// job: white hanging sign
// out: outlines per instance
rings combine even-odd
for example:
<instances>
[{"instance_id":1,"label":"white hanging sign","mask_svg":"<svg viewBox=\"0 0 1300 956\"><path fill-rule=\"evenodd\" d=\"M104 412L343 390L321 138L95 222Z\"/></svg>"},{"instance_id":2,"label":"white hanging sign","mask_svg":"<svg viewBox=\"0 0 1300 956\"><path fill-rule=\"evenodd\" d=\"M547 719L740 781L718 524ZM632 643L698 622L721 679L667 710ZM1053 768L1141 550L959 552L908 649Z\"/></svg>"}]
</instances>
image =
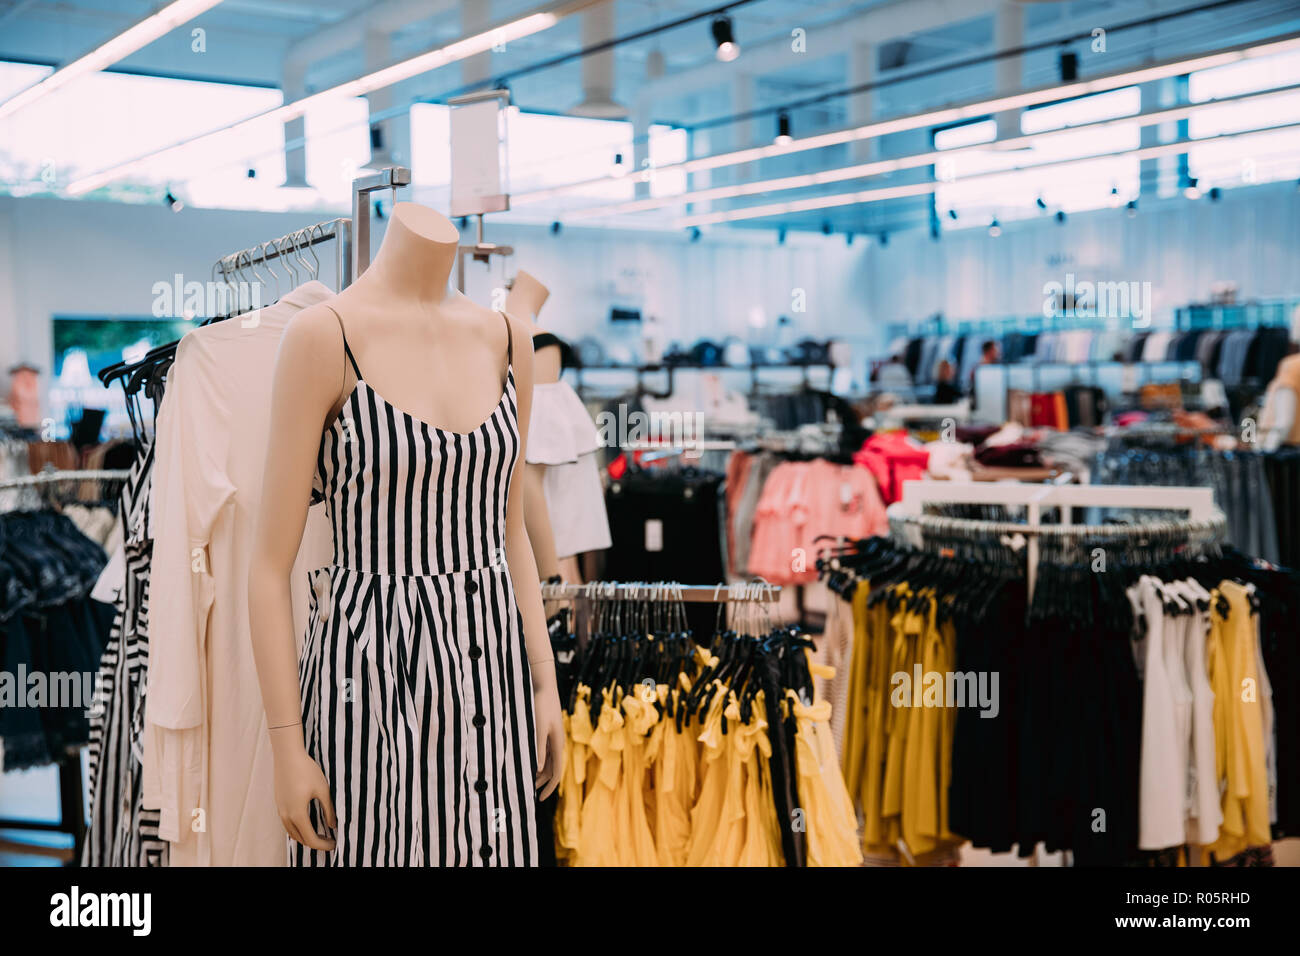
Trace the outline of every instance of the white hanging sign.
<instances>
[{"instance_id":1,"label":"white hanging sign","mask_svg":"<svg viewBox=\"0 0 1300 956\"><path fill-rule=\"evenodd\" d=\"M509 91L497 90L450 100L451 187L450 192L450 214L453 218L509 210L506 121Z\"/></svg>"}]
</instances>

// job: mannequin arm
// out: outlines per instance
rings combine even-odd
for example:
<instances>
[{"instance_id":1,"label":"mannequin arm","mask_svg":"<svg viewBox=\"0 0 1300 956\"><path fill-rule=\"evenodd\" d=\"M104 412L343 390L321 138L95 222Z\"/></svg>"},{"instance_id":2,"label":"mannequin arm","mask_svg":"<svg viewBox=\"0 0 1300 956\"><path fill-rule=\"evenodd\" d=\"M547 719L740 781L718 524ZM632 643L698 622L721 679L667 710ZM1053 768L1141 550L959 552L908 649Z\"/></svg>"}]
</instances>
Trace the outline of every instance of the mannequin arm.
<instances>
[{"instance_id":1,"label":"mannequin arm","mask_svg":"<svg viewBox=\"0 0 1300 956\"><path fill-rule=\"evenodd\" d=\"M510 317L515 347L514 367L516 379L520 448L512 476L506 514L506 559L522 621L532 679L537 740L538 773L536 783L539 798L546 799L558 785L562 764L564 736L552 650L547 629L536 563L525 520L525 478L520 473L525 461L525 445L530 419L533 384L533 359L529 326Z\"/></svg>"},{"instance_id":2,"label":"mannequin arm","mask_svg":"<svg viewBox=\"0 0 1300 956\"><path fill-rule=\"evenodd\" d=\"M526 462L524 475L525 487L524 506L526 527L540 579L547 579L559 573L559 563L555 552L554 539L543 487L545 465Z\"/></svg>"},{"instance_id":3,"label":"mannequin arm","mask_svg":"<svg viewBox=\"0 0 1300 956\"><path fill-rule=\"evenodd\" d=\"M1263 447L1265 451L1273 451L1286 441L1292 430L1295 421L1297 408L1297 392L1292 388L1282 386L1273 388L1265 418L1271 423L1263 437Z\"/></svg>"},{"instance_id":4,"label":"mannequin arm","mask_svg":"<svg viewBox=\"0 0 1300 956\"><path fill-rule=\"evenodd\" d=\"M341 394L343 383L342 336L331 311L320 305L302 311L291 320L281 340L273 379L270 438L248 579L250 632L275 763L275 794L281 820L290 836L313 849L331 850L334 841L319 837L310 825L310 800L319 800L329 827L336 825L326 777L307 752L303 740L296 643L293 626L290 576L305 527L316 457L324 422Z\"/></svg>"}]
</instances>

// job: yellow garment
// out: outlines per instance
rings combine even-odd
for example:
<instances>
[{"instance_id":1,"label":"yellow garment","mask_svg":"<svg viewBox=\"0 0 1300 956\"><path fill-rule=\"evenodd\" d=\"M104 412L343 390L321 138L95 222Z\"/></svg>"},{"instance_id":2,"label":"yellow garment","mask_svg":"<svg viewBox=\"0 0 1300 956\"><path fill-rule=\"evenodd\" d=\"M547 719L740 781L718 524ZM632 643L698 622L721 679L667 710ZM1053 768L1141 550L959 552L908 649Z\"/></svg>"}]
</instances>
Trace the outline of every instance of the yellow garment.
<instances>
[{"instance_id":1,"label":"yellow garment","mask_svg":"<svg viewBox=\"0 0 1300 956\"><path fill-rule=\"evenodd\" d=\"M712 697L697 738L700 748L699 766L700 782L700 795L691 812L691 833L687 855L687 865L694 866L710 865L709 860L717 835L723 824L723 810L728 782L727 750L721 724L727 693L715 680L710 690Z\"/></svg>"},{"instance_id":2,"label":"yellow garment","mask_svg":"<svg viewBox=\"0 0 1300 956\"><path fill-rule=\"evenodd\" d=\"M1215 608L1212 618L1209 652L1210 681L1215 693L1213 714L1216 738L1216 767L1219 772L1224 817L1217 841L1208 848L1221 861L1252 847L1271 843L1261 675L1259 671L1258 619L1253 613L1247 588L1233 581L1222 581L1217 592L1227 600L1229 611L1225 620Z\"/></svg>"},{"instance_id":3,"label":"yellow garment","mask_svg":"<svg viewBox=\"0 0 1300 956\"><path fill-rule=\"evenodd\" d=\"M653 768L647 795L654 798L654 826L659 866L685 866L691 830L690 812L696 797L696 751L694 737L689 733L677 733L675 721L667 717L656 726L651 746L654 753ZM677 701L689 691L690 679L683 673L679 678L680 687L672 690L671 699ZM668 685L658 685L660 703L666 706L671 700Z\"/></svg>"},{"instance_id":4,"label":"yellow garment","mask_svg":"<svg viewBox=\"0 0 1300 956\"><path fill-rule=\"evenodd\" d=\"M622 754L622 775L616 789L616 840L624 865L653 866L658 865L658 854L647 816L645 801L646 755L649 731L658 722L658 713L652 701L645 699L641 685L636 685L636 692L623 697L624 723L624 744Z\"/></svg>"},{"instance_id":5,"label":"yellow garment","mask_svg":"<svg viewBox=\"0 0 1300 956\"><path fill-rule=\"evenodd\" d=\"M620 864L619 851L615 838L616 826L617 786L621 776L622 752L624 745L624 720L619 708L612 703L613 691L606 689L602 692L603 704L589 745L599 764L594 779L589 785L581 816L579 849L574 861L575 866L615 866Z\"/></svg>"},{"instance_id":6,"label":"yellow garment","mask_svg":"<svg viewBox=\"0 0 1300 956\"><path fill-rule=\"evenodd\" d=\"M858 840L854 809L839 769L829 724L831 703L822 699L809 706L801 703L793 691L787 691L787 700L796 720L796 762L799 798L805 814L808 866L857 866L862 864L862 855Z\"/></svg>"},{"instance_id":7,"label":"yellow garment","mask_svg":"<svg viewBox=\"0 0 1300 956\"><path fill-rule=\"evenodd\" d=\"M558 796L555 817L555 828L557 860L571 858L578 852L580 841L582 804L593 729L591 725L589 704L590 688L579 684L572 714L563 715L567 744L565 749L564 770L557 790Z\"/></svg>"},{"instance_id":8,"label":"yellow garment","mask_svg":"<svg viewBox=\"0 0 1300 956\"><path fill-rule=\"evenodd\" d=\"M743 779L743 839L741 851L733 865L762 867L781 866L783 861L778 838L775 843L773 839L777 832L770 780L766 777L772 752L766 717L764 693L760 690L754 697L752 719L734 730Z\"/></svg>"}]
</instances>

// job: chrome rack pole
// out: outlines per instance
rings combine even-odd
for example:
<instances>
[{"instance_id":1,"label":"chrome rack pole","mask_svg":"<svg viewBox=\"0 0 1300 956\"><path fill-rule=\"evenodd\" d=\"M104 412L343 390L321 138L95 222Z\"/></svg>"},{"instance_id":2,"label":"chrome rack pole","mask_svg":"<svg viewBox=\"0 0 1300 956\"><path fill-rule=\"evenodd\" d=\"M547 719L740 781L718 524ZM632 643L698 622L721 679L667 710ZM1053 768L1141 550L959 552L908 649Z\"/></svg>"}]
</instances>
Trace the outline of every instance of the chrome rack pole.
<instances>
[{"instance_id":1,"label":"chrome rack pole","mask_svg":"<svg viewBox=\"0 0 1300 956\"><path fill-rule=\"evenodd\" d=\"M385 189L395 190L399 187L411 185L411 172L408 168L396 166L386 168L375 174L353 180L352 192L352 216L350 262L339 264L345 270L340 276L340 287L345 287L362 274L370 263L371 220L370 215L370 193Z\"/></svg>"}]
</instances>

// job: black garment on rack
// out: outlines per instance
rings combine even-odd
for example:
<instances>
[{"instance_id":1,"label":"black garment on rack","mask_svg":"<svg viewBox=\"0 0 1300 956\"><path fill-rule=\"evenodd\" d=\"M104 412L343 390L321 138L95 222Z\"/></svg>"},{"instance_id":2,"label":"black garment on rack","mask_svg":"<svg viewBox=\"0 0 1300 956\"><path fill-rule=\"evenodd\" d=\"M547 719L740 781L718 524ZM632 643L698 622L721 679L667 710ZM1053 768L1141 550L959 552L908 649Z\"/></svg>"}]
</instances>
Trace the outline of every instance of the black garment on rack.
<instances>
[{"instance_id":1,"label":"black garment on rack","mask_svg":"<svg viewBox=\"0 0 1300 956\"><path fill-rule=\"evenodd\" d=\"M84 535L68 517L49 511L21 511L0 515L0 664L14 682L13 691L23 698L0 706L0 737L4 742L4 771L47 765L61 759L67 750L89 742L88 714L98 662L111 628L113 609L88 597L108 559L101 547ZM54 707L66 695L76 695Z\"/></svg>"},{"instance_id":2,"label":"black garment on rack","mask_svg":"<svg viewBox=\"0 0 1300 956\"><path fill-rule=\"evenodd\" d=\"M677 473L634 472L611 482L605 496L613 546L606 553L604 576L611 581L643 581L718 582L726 580L722 549L722 475L685 469ZM711 634L716 615L716 604L689 604L686 611L691 628L697 636Z\"/></svg>"},{"instance_id":3,"label":"black garment on rack","mask_svg":"<svg viewBox=\"0 0 1300 956\"><path fill-rule=\"evenodd\" d=\"M1287 446L1263 456L1264 471L1270 493L1277 530L1278 548L1278 562L1287 568L1300 569L1300 448Z\"/></svg>"}]
</instances>

